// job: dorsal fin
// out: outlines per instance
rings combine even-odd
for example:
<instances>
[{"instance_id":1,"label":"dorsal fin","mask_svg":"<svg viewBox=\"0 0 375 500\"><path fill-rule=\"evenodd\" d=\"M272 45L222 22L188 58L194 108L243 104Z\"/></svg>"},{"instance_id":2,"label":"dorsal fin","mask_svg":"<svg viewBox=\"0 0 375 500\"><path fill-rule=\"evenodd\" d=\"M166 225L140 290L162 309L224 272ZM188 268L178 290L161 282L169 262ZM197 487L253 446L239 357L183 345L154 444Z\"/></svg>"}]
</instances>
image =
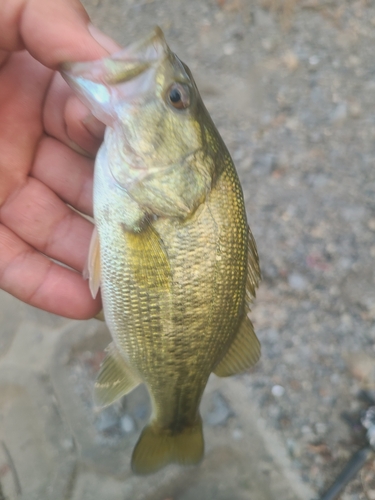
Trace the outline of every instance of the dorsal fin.
<instances>
[{"instance_id":1,"label":"dorsal fin","mask_svg":"<svg viewBox=\"0 0 375 500\"><path fill-rule=\"evenodd\" d=\"M259 264L259 259L256 244L253 236L249 227L248 228L248 255L247 270L246 289L247 299L246 301L248 306L250 305L253 299L256 295L256 287L257 289L261 280L261 274Z\"/></svg>"},{"instance_id":2,"label":"dorsal fin","mask_svg":"<svg viewBox=\"0 0 375 500\"><path fill-rule=\"evenodd\" d=\"M256 363L260 356L260 344L254 331L252 323L247 315L250 310L250 305L256 294L256 290L261 280L258 255L255 242L249 227L248 229L248 258L246 284L246 295L243 316L239 326L238 331L228 350L214 371L215 375L222 377L234 375L245 371Z\"/></svg>"}]
</instances>

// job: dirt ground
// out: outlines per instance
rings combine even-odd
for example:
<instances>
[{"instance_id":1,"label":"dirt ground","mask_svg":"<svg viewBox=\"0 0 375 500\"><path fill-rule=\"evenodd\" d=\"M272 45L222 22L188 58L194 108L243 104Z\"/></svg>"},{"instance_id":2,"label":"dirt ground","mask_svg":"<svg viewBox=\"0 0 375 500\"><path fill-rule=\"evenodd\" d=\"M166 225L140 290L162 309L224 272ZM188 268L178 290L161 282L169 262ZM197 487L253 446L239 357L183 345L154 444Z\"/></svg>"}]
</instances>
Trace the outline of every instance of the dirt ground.
<instances>
[{"instance_id":1,"label":"dirt ground","mask_svg":"<svg viewBox=\"0 0 375 500\"><path fill-rule=\"evenodd\" d=\"M365 443L360 421L361 412L375 399L375 167L375 68L374 61L375 23L375 2L360 0L87 0L83 1L94 23L123 45L147 32L156 24L161 26L171 47L192 70L206 104L235 161L243 186L250 225L258 243L263 279L252 314L262 349L262 360L251 373L222 384L213 381L208 392L205 414L209 447L209 456L197 473L168 472L156 482L134 483L135 479L127 476L127 489L114 485L127 466L116 459L122 456L111 440L128 446L144 418L137 401L128 403L128 414L118 409L91 422L89 402L80 407L74 397L89 401L82 380L90 380L106 341L91 342L100 327L66 321L28 308L20 309L15 300L1 294L0 315L3 325L8 325L0 344L5 357L0 368L0 379L14 407L14 415L33 413L35 402L22 397L23 380L31 378L14 369L14 360L24 359L27 346L27 369L35 371L35 399L47 402L42 429L47 429L57 407L69 415L58 424L59 439L51 430L53 446L41 432L40 470L49 462L46 457L60 457L61 470L51 465L51 475L70 477L70 486L54 483L54 495L46 486L36 498L71 499L147 499L154 500L205 499L318 499L355 451ZM357 478L348 485L340 500L375 499L375 462L372 456ZM16 480L8 478L0 464L0 479L4 475L2 499L21 498ZM7 445L1 446L0 453L12 473ZM12 425L1 417L0 430L11 433ZM11 310L23 311L16 325ZM76 447L84 458L77 469ZM31 442L35 433L30 429L24 442ZM66 396L74 385L76 396ZM36 345L43 346L43 361ZM29 470L21 474L25 477L34 477ZM111 453L102 452L108 444ZM78 415L74 423L68 416Z\"/></svg>"}]
</instances>

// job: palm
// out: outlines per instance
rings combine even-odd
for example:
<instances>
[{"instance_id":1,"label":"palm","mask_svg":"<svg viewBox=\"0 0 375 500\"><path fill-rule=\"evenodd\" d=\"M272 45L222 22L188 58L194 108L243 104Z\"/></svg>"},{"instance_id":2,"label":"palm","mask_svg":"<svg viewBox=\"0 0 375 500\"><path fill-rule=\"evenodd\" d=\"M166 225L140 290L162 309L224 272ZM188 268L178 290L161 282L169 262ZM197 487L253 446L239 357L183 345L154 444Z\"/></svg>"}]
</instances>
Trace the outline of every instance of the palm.
<instances>
[{"instance_id":1,"label":"palm","mask_svg":"<svg viewBox=\"0 0 375 500\"><path fill-rule=\"evenodd\" d=\"M88 215L92 213L92 184L93 160L77 152L78 146L93 154L99 145L101 129L98 123L91 121L85 126L80 119L84 116L84 108L72 100L71 93L58 74L43 66L24 51L13 54L1 68L0 77L0 287L33 305L66 316L80 318L90 317L100 310L100 302L92 300L87 284L81 277L87 254L93 224L74 211L67 204ZM57 260L70 268L62 266L49 259Z\"/></svg>"}]
</instances>

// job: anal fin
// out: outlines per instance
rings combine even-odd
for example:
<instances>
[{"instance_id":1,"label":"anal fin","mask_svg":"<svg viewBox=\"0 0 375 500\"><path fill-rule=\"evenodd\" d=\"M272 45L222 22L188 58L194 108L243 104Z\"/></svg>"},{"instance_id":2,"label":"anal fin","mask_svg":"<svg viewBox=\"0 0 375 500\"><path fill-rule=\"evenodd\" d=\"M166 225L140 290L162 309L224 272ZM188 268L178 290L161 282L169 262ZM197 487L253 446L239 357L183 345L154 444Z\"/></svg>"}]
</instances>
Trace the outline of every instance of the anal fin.
<instances>
[{"instance_id":1,"label":"anal fin","mask_svg":"<svg viewBox=\"0 0 375 500\"><path fill-rule=\"evenodd\" d=\"M245 308L244 316L240 324L237 334L234 339L227 352L214 370L215 375L222 377L230 376L236 374L242 373L254 365L259 360L260 354L260 343L254 331L252 323L248 317Z\"/></svg>"},{"instance_id":2,"label":"anal fin","mask_svg":"<svg viewBox=\"0 0 375 500\"><path fill-rule=\"evenodd\" d=\"M110 405L118 399L130 392L142 382L139 376L128 364L118 350L113 342L107 348L107 354L102 364L95 383L94 392L94 402L97 407L104 407Z\"/></svg>"},{"instance_id":3,"label":"anal fin","mask_svg":"<svg viewBox=\"0 0 375 500\"><path fill-rule=\"evenodd\" d=\"M217 376L224 377L244 372L255 364L259 359L261 350L259 341L256 335L251 321L247 315L250 309L250 305L254 297L261 278L258 255L256 245L250 229L248 227L248 255L246 285L246 291L243 315L237 333L228 350L215 369L214 372Z\"/></svg>"}]
</instances>

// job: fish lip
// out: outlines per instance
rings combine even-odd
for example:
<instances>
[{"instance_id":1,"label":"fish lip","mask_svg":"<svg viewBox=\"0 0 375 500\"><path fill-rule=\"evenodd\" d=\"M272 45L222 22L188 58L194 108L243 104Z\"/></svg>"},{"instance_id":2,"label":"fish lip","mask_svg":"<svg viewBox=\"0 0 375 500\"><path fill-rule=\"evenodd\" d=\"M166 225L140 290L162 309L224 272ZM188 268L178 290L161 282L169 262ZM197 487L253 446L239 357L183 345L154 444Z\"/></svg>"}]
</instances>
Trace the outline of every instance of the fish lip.
<instances>
[{"instance_id":1,"label":"fish lip","mask_svg":"<svg viewBox=\"0 0 375 500\"><path fill-rule=\"evenodd\" d=\"M84 78L96 83L106 84L109 85L133 79L166 57L170 52L163 33L160 27L156 26L151 33L141 39L134 42L122 49L106 57L92 61L80 62L65 62L60 65L60 71L66 80L73 81L78 78ZM116 81L110 74L108 77L108 70L112 64L116 70L121 71L127 63L129 65L139 66L140 70L131 77L122 79Z\"/></svg>"}]
</instances>

